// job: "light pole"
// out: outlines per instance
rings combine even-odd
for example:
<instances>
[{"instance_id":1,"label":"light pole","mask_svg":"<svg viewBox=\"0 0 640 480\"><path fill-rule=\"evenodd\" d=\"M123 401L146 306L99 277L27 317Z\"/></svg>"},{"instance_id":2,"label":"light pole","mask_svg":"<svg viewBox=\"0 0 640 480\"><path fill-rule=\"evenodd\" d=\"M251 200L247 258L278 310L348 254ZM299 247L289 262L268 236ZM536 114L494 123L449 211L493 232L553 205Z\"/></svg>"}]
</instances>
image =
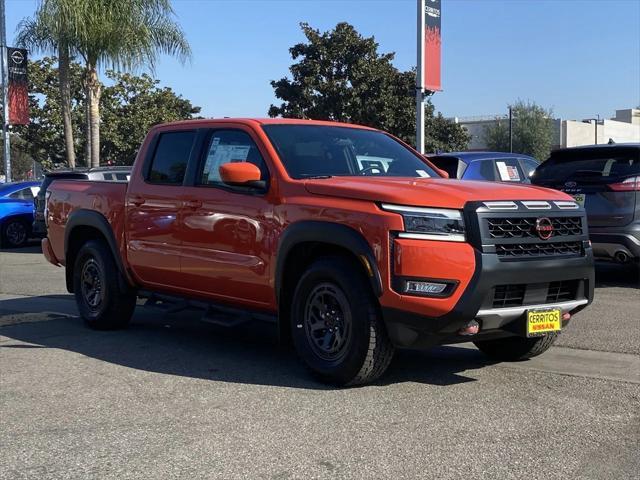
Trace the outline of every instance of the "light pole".
<instances>
[{"instance_id":1,"label":"light pole","mask_svg":"<svg viewBox=\"0 0 640 480\"><path fill-rule=\"evenodd\" d=\"M425 147L424 134L425 126L424 103L425 67L424 63L425 55L425 0L417 0L417 4L418 12L417 17L418 21L417 26L418 41L417 52L416 91L416 148L420 154L424 154Z\"/></svg>"},{"instance_id":2,"label":"light pole","mask_svg":"<svg viewBox=\"0 0 640 480\"><path fill-rule=\"evenodd\" d=\"M509 152L513 154L513 111L511 106L509 106Z\"/></svg>"},{"instance_id":3,"label":"light pole","mask_svg":"<svg viewBox=\"0 0 640 480\"><path fill-rule=\"evenodd\" d=\"M11 181L11 167L10 148L9 125L8 85L8 63L6 37L5 12L5 0L0 0L0 40L1 62L2 91L3 111L2 132L3 130L3 146L5 174L5 180L7 183Z\"/></svg>"}]
</instances>

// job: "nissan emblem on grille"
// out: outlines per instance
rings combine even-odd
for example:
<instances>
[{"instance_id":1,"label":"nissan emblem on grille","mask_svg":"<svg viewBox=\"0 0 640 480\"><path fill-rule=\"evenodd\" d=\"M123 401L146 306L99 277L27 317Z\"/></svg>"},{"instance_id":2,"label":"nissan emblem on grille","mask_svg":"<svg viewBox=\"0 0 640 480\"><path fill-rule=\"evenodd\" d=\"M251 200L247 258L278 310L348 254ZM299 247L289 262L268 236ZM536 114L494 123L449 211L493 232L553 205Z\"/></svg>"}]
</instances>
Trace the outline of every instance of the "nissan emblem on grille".
<instances>
[{"instance_id":1,"label":"nissan emblem on grille","mask_svg":"<svg viewBox=\"0 0 640 480\"><path fill-rule=\"evenodd\" d=\"M554 232L554 228L551 220L547 217L537 218L535 226L535 230L540 239L547 240L552 237Z\"/></svg>"}]
</instances>

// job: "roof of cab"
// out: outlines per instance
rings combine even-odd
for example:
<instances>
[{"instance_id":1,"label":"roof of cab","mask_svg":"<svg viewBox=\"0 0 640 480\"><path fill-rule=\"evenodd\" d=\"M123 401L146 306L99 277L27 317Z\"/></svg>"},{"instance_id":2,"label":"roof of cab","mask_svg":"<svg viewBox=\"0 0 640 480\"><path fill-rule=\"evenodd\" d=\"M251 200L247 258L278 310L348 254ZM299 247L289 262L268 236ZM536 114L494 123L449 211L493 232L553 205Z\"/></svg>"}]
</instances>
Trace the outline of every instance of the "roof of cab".
<instances>
[{"instance_id":1,"label":"roof of cab","mask_svg":"<svg viewBox=\"0 0 640 480\"><path fill-rule=\"evenodd\" d=\"M467 163L471 161L483 159L515 158L527 158L535 160L535 158L527 155L518 153L477 151L469 151L467 152L454 152L431 155L428 157L454 157Z\"/></svg>"},{"instance_id":2,"label":"roof of cab","mask_svg":"<svg viewBox=\"0 0 640 480\"><path fill-rule=\"evenodd\" d=\"M157 125L153 128L168 127L175 125L186 125L201 126L205 127L209 125L215 125L221 123L233 123L253 126L260 125L306 125L333 126L364 129L369 130L379 130L374 128L366 126L341 122L318 120L282 118L214 118L210 119L192 119L173 122Z\"/></svg>"}]
</instances>

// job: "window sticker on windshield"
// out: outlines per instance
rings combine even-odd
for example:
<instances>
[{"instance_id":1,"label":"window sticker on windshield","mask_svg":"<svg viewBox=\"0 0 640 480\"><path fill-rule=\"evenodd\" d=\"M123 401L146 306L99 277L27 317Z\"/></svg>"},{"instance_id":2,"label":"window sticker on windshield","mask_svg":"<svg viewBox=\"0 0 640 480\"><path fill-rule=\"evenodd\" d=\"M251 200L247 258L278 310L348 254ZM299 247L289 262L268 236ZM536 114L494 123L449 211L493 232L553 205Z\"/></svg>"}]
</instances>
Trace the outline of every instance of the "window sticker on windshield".
<instances>
[{"instance_id":1,"label":"window sticker on windshield","mask_svg":"<svg viewBox=\"0 0 640 480\"><path fill-rule=\"evenodd\" d=\"M503 181L521 181L520 176L517 167L512 165L508 165L504 162L499 162L499 160L496 164L500 175L500 179Z\"/></svg>"},{"instance_id":2,"label":"window sticker on windshield","mask_svg":"<svg viewBox=\"0 0 640 480\"><path fill-rule=\"evenodd\" d=\"M429 178L430 176L427 171L423 170L416 170L416 173L421 177L425 178Z\"/></svg>"}]
</instances>

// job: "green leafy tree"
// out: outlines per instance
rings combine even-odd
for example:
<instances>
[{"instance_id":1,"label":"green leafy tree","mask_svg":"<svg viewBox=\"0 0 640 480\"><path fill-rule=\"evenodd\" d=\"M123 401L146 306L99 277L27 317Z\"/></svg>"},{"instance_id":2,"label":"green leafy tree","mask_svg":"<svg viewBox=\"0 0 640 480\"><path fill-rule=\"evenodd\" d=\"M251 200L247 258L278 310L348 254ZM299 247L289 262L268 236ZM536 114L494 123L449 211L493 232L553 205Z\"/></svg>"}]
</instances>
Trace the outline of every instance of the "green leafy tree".
<instances>
[{"instance_id":1,"label":"green leafy tree","mask_svg":"<svg viewBox=\"0 0 640 480\"><path fill-rule=\"evenodd\" d=\"M11 154L11 163L12 179L16 181L33 178L34 159L29 154L26 148L25 142L19 135L11 134L10 142ZM4 162L0 162L0 176L4 176ZM0 148L3 148L4 144L3 140L0 136Z\"/></svg>"},{"instance_id":2,"label":"green leafy tree","mask_svg":"<svg viewBox=\"0 0 640 480\"><path fill-rule=\"evenodd\" d=\"M110 71L106 74L113 84L104 88L101 98L104 124L102 131L101 155L111 164L131 164L143 138L151 126L160 123L191 118L199 112L200 108L192 105L190 101L176 94L172 89L159 86L159 81L147 75L138 76ZM47 168L51 168L68 165L64 153L64 134L61 119L61 107L58 92L58 75L55 58L45 58L29 64L29 82L31 121L27 126L14 127L14 132L24 141L22 148L29 156ZM80 64L71 61L70 66L71 116L74 130L82 132L86 125L83 82L84 70ZM80 135L78 165L91 165L82 154L86 135Z\"/></svg>"},{"instance_id":3,"label":"green leafy tree","mask_svg":"<svg viewBox=\"0 0 640 480\"><path fill-rule=\"evenodd\" d=\"M67 53L81 57L85 63L84 85L87 102L86 117L87 125L86 156L90 158L92 167L100 164L100 101L102 86L98 74L99 67L112 67L118 69L153 68L160 54L174 55L185 61L190 55L190 48L182 31L173 18L174 14L169 0L42 0L34 19L22 22L24 27L33 25L38 41L31 42L45 50L54 45L65 45Z\"/></svg>"},{"instance_id":4,"label":"green leafy tree","mask_svg":"<svg viewBox=\"0 0 640 480\"><path fill-rule=\"evenodd\" d=\"M40 60L29 62L29 102L31 122L26 126L16 126L12 128L24 141L24 147L30 156L46 168L52 168L56 166L63 165L74 167L78 163L83 164L83 157L81 153L73 158L73 163L69 163L69 157L66 153L66 128L62 119L64 115L63 102L59 94L59 84L60 78L57 66L57 58L46 57ZM83 72L82 67L76 63L69 63L68 68L68 78L70 95L69 108L69 117L71 121L71 129L76 132L83 132L84 122L84 98L82 82ZM74 147L82 147L84 137L80 135L74 135Z\"/></svg>"},{"instance_id":5,"label":"green leafy tree","mask_svg":"<svg viewBox=\"0 0 640 480\"><path fill-rule=\"evenodd\" d=\"M174 14L169 0L85 0L78 12L80 16L84 20L73 43L75 49L85 61L85 82L89 113L91 156L91 166L98 166L100 162L100 99L102 87L98 77L98 67L105 66L127 69L146 67L153 68L160 54L174 55L185 61L191 54L190 48L182 30L173 19Z\"/></svg>"},{"instance_id":6,"label":"green leafy tree","mask_svg":"<svg viewBox=\"0 0 640 480\"><path fill-rule=\"evenodd\" d=\"M386 130L411 144L415 143L415 70L402 72L392 64L394 53L379 54L378 44L373 37L363 37L349 23L340 23L332 30L323 33L302 22L301 27L307 41L293 46L290 50L291 57L296 62L290 68L291 77L270 82L277 98L283 101L280 105L271 105L268 114L273 117L280 116L294 118L324 119L362 124ZM426 107L425 145L428 151L465 149L469 140L467 132L460 126L435 113L432 103L428 101Z\"/></svg>"},{"instance_id":7,"label":"green leafy tree","mask_svg":"<svg viewBox=\"0 0 640 480\"><path fill-rule=\"evenodd\" d=\"M112 71L108 71L106 76L112 80L113 85L104 88L101 103L102 117L104 124L102 133L101 156L106 163L131 165L136 157L137 151L150 127L156 124L192 118L200 112L200 107L193 106L190 101L176 94L171 88L158 86L159 81L146 74L139 76Z\"/></svg>"},{"instance_id":8,"label":"green leafy tree","mask_svg":"<svg viewBox=\"0 0 640 480\"><path fill-rule=\"evenodd\" d=\"M529 155L543 161L549 156L553 142L553 127L552 112L532 102L519 100L511 106L513 118L513 152ZM484 140L489 150L508 152L510 147L509 134L509 124L508 120L497 118L495 124L485 127Z\"/></svg>"}]
</instances>

